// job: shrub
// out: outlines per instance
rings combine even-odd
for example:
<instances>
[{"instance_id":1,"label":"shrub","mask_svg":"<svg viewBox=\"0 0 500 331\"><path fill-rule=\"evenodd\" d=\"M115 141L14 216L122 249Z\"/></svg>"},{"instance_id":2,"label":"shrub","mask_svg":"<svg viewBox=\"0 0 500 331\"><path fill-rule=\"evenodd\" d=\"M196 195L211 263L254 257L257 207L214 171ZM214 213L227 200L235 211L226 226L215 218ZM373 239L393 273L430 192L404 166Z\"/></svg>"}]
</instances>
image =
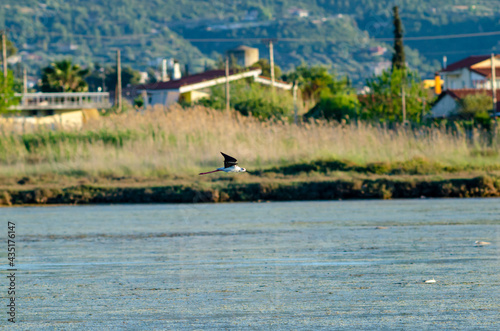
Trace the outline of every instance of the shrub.
<instances>
[{"instance_id":1,"label":"shrub","mask_svg":"<svg viewBox=\"0 0 500 331\"><path fill-rule=\"evenodd\" d=\"M303 116L306 118L323 118L327 120L334 120L340 122L343 120L348 121L357 117L359 109L359 103L356 95L349 93L337 93L335 95L321 98L319 102Z\"/></svg>"},{"instance_id":2,"label":"shrub","mask_svg":"<svg viewBox=\"0 0 500 331\"><path fill-rule=\"evenodd\" d=\"M230 106L245 116L254 116L262 120L277 118L281 118L290 116L293 108L293 100L290 92L277 89L273 93L270 87L246 81L241 81L237 82L232 82L230 86ZM210 98L205 98L198 100L195 104L204 106L209 108L220 109L225 109L225 92L224 87L218 86L213 88Z\"/></svg>"}]
</instances>

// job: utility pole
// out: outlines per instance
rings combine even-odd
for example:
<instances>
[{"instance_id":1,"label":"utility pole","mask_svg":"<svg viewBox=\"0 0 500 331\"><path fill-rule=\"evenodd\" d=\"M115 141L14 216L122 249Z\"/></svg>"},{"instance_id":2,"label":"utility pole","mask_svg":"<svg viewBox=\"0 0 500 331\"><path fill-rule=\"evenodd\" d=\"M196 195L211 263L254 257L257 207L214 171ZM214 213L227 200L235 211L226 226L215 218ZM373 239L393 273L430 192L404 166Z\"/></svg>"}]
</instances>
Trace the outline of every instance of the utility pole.
<instances>
[{"instance_id":1,"label":"utility pole","mask_svg":"<svg viewBox=\"0 0 500 331\"><path fill-rule=\"evenodd\" d=\"M497 118L497 108L496 87L496 74L495 55L493 52L491 55L491 82L492 92L493 114L494 123L493 134L493 140L496 147L497 135L497 125L498 127Z\"/></svg>"},{"instance_id":2,"label":"utility pole","mask_svg":"<svg viewBox=\"0 0 500 331\"><path fill-rule=\"evenodd\" d=\"M403 84L402 86L402 93L401 91L402 97L402 120L404 126L406 123L406 108L405 93L405 89Z\"/></svg>"},{"instance_id":3,"label":"utility pole","mask_svg":"<svg viewBox=\"0 0 500 331\"><path fill-rule=\"evenodd\" d=\"M167 68L167 59L163 59L162 62L162 68L161 81L164 82L168 81Z\"/></svg>"},{"instance_id":4,"label":"utility pole","mask_svg":"<svg viewBox=\"0 0 500 331\"><path fill-rule=\"evenodd\" d=\"M144 90L141 93L141 95L143 99L143 110L147 110L148 106L149 106L149 102L147 92L148 91Z\"/></svg>"},{"instance_id":5,"label":"utility pole","mask_svg":"<svg viewBox=\"0 0 500 331\"><path fill-rule=\"evenodd\" d=\"M26 94L28 90L27 81L27 70L24 66L23 71L23 93Z\"/></svg>"},{"instance_id":6,"label":"utility pole","mask_svg":"<svg viewBox=\"0 0 500 331\"><path fill-rule=\"evenodd\" d=\"M105 68L103 67L102 66L99 70L100 74L101 72L102 84L102 92L105 92L106 91L105 80L106 77L105 72Z\"/></svg>"},{"instance_id":7,"label":"utility pole","mask_svg":"<svg viewBox=\"0 0 500 331\"><path fill-rule=\"evenodd\" d=\"M117 84L115 93L117 94L117 99L118 111L121 112L122 110L122 89L121 70L121 56L120 51L118 48L116 56L117 70Z\"/></svg>"},{"instance_id":8,"label":"utility pole","mask_svg":"<svg viewBox=\"0 0 500 331\"><path fill-rule=\"evenodd\" d=\"M6 32L4 31L2 31L2 53L3 69L3 73L5 81L6 83L8 71L7 70L7 57L6 38Z\"/></svg>"},{"instance_id":9,"label":"utility pole","mask_svg":"<svg viewBox=\"0 0 500 331\"><path fill-rule=\"evenodd\" d=\"M423 123L425 115L426 109L426 102L425 97L422 97L422 109L421 120L421 124Z\"/></svg>"},{"instance_id":10,"label":"utility pole","mask_svg":"<svg viewBox=\"0 0 500 331\"><path fill-rule=\"evenodd\" d=\"M263 44L264 43L267 43L269 46L269 52L270 61L269 59L270 69L271 83L272 91L274 92L275 79L274 66L274 50L273 41L277 40L275 39L262 39Z\"/></svg>"},{"instance_id":11,"label":"utility pole","mask_svg":"<svg viewBox=\"0 0 500 331\"><path fill-rule=\"evenodd\" d=\"M492 95L493 111L495 123L496 123L497 104L496 91L496 79L495 60L495 55L493 52L491 55L491 81Z\"/></svg>"},{"instance_id":12,"label":"utility pole","mask_svg":"<svg viewBox=\"0 0 500 331\"><path fill-rule=\"evenodd\" d=\"M406 69L404 66L402 69L403 73L401 89L402 105L402 121L403 125L406 125L406 120L407 116L406 111L406 97L405 88L407 75L406 74Z\"/></svg>"},{"instance_id":13,"label":"utility pole","mask_svg":"<svg viewBox=\"0 0 500 331\"><path fill-rule=\"evenodd\" d=\"M298 84L297 80L295 80L293 86L293 96L294 114L294 123L297 124L298 119L298 115L297 96Z\"/></svg>"},{"instance_id":14,"label":"utility pole","mask_svg":"<svg viewBox=\"0 0 500 331\"><path fill-rule=\"evenodd\" d=\"M274 70L274 58L273 41L269 39L270 60L270 70L271 82L271 86L274 92L275 75Z\"/></svg>"},{"instance_id":15,"label":"utility pole","mask_svg":"<svg viewBox=\"0 0 500 331\"><path fill-rule=\"evenodd\" d=\"M225 74L226 80L225 84L226 94L226 112L230 113L229 112L230 108L230 92L229 87L230 89L229 82L229 59L230 58L226 57L225 66Z\"/></svg>"}]
</instances>

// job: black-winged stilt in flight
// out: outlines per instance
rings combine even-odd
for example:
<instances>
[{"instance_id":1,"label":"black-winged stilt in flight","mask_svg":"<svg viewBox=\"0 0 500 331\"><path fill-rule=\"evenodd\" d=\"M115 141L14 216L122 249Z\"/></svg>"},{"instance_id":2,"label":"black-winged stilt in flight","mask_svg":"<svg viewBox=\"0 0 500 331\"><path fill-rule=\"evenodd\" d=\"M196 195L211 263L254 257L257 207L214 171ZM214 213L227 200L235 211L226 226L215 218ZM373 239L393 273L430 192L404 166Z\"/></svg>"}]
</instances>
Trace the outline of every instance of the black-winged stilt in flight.
<instances>
[{"instance_id":1,"label":"black-winged stilt in flight","mask_svg":"<svg viewBox=\"0 0 500 331\"><path fill-rule=\"evenodd\" d=\"M200 173L199 175L203 175L207 174L221 171L228 172L246 172L246 169L241 167L237 166L237 160L234 158L221 152L224 158L224 167L218 168L216 170L204 173Z\"/></svg>"}]
</instances>

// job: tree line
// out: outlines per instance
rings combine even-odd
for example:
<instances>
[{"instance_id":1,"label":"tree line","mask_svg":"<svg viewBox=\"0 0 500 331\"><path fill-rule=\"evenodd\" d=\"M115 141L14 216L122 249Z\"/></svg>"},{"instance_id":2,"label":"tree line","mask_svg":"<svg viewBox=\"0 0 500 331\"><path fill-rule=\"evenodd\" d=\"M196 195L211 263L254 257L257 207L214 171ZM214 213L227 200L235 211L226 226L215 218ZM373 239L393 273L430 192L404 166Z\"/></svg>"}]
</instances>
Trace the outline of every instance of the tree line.
<instances>
[{"instance_id":1,"label":"tree line","mask_svg":"<svg viewBox=\"0 0 500 331\"><path fill-rule=\"evenodd\" d=\"M298 86L300 93L302 106L305 110L304 120L323 118L330 121L345 122L362 120L379 123L400 123L406 121L413 123L423 123L430 111L430 107L435 99L434 94L425 89L417 72L409 69L406 64L402 25L397 5L393 9L394 41L394 52L390 69L370 78L366 81L367 93L358 95L348 76L337 76L325 67L317 65L310 66L304 63L285 73L276 65L274 69L276 77ZM54 62L41 70L41 79L36 88L42 92L77 92L115 90L117 82L116 75L116 67L95 64L91 67L84 68L68 59ZM274 118L283 119L292 117L293 102L290 93L274 92L265 87L249 82L231 83L232 107L245 115L251 115L264 119ZM489 124L488 103L485 96L465 97L458 115L464 120L475 120L485 126ZM19 87L10 71L6 79L0 80L0 111L4 112L16 102L13 92ZM222 87L214 87L210 97L196 101L200 104L217 109L225 109L225 95ZM122 69L122 86L139 84L140 73L127 66ZM264 75L270 76L270 66L268 60L262 59L253 65L262 68ZM9 54L13 54L17 51L10 41L7 45ZM221 68L224 64L221 58L214 66ZM150 72L149 81L154 83L156 76ZM231 61L231 67L237 67L236 61ZM143 103L137 100L138 107Z\"/></svg>"},{"instance_id":2,"label":"tree line","mask_svg":"<svg viewBox=\"0 0 500 331\"><path fill-rule=\"evenodd\" d=\"M34 56L30 64L50 63L61 53L70 54L76 63L84 64L90 58L98 58L102 64L113 61L112 49L122 48L124 63L141 66L162 56L174 57L201 70L203 60L213 61L221 44L205 43L190 43L187 38L263 38L270 37L311 39L306 43L282 43L276 60L284 66L289 64L298 65L303 61L307 63L331 65L341 67L353 81L364 81L364 77L355 77L361 72L365 72L372 60L367 48L381 44L370 37L383 37L384 31L379 28L374 34L371 30L375 23L384 25L390 21L389 1L363 0L350 1L342 0L327 0L305 1L300 0L268 1L241 1L236 5L219 0L211 2L162 0L147 1L131 0L115 2L102 2L86 0L75 0L69 1L3 0L0 9L0 26L10 27L9 33L17 43ZM415 32L420 25L444 26L462 16L468 16L471 20L464 24L470 29L476 29L474 13L483 11L498 12L499 4L464 0L460 4L470 5L471 9L459 14L453 10L456 0L426 1L403 1L405 17ZM209 27L217 22L232 23L244 22L249 13L256 13L255 20L266 24L245 28L207 31ZM421 54L414 54L407 59L422 72L430 73L437 68L436 62L425 61ZM295 17L289 11L295 7L308 11L309 17L304 19ZM72 44L78 47L70 50L59 49ZM367 32L371 35L366 41L360 42ZM321 19L336 17L322 22Z\"/></svg>"}]
</instances>

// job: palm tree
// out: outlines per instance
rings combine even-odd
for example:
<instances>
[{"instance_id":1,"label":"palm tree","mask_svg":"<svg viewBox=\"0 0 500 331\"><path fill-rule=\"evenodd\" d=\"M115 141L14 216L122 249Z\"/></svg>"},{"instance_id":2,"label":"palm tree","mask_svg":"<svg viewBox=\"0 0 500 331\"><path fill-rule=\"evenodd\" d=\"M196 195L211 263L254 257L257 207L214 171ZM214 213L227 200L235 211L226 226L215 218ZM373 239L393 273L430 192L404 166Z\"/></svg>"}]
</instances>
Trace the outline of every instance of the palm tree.
<instances>
[{"instance_id":1,"label":"palm tree","mask_svg":"<svg viewBox=\"0 0 500 331\"><path fill-rule=\"evenodd\" d=\"M83 69L78 65L71 62L72 61L68 59L52 63L49 67L42 69L42 83L41 88L42 92L84 92L88 91L88 86L84 78L88 75L89 71L88 69Z\"/></svg>"}]
</instances>

